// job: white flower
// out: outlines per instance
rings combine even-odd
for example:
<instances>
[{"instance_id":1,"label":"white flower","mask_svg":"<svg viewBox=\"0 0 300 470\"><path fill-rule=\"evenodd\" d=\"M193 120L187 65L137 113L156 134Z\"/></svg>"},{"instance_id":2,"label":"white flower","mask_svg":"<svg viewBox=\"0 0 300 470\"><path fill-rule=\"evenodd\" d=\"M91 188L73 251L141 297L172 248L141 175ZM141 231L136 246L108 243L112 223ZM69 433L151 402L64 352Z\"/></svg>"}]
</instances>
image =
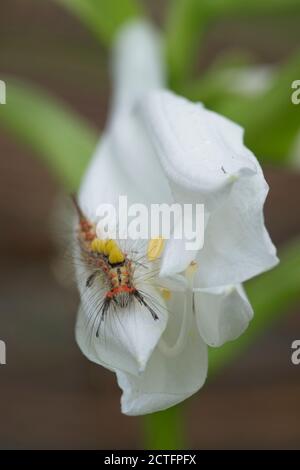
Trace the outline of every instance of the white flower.
<instances>
[{"instance_id":1,"label":"white flower","mask_svg":"<svg viewBox=\"0 0 300 470\"><path fill-rule=\"evenodd\" d=\"M197 252L185 250L185 240L170 239L166 243L158 273L151 286L149 282L143 288L159 306L159 319L155 321L144 306L135 304L106 316L100 337L91 332L90 324L96 321L103 293L99 284L86 288L87 267L80 265L77 269L81 301L76 330L77 341L84 354L91 360L114 371L122 391L122 412L132 415L154 412L174 405L195 393L204 383L207 373L207 345L218 346L239 336L246 328L254 313L241 286L242 282L274 266L277 262L275 250L264 225L263 206L268 190L262 171L255 157L243 144L243 130L228 119L206 109L200 104L194 104L164 89L165 82L157 34L146 24L132 24L122 31L116 45L114 57L114 99L110 121L83 180L79 195L80 206L91 220L95 220L96 209L100 203L117 204L118 196L127 194L129 203L204 203L206 224L204 248ZM165 301L156 287L155 281L172 287L171 300ZM191 262L196 269L191 277ZM144 251L140 244L137 250Z\"/></svg>"}]
</instances>

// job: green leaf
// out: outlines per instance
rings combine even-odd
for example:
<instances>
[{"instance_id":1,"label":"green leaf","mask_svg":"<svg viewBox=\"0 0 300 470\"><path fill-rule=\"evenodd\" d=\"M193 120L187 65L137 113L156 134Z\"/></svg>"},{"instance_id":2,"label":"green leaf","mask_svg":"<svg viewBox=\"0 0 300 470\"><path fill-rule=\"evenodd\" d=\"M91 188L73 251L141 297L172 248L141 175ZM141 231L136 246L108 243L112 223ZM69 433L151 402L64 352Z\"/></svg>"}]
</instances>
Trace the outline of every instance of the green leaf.
<instances>
[{"instance_id":1,"label":"green leaf","mask_svg":"<svg viewBox=\"0 0 300 470\"><path fill-rule=\"evenodd\" d=\"M53 172L55 176L59 178L68 191L75 190L78 186L83 172L91 156L97 141L97 134L88 123L74 113L65 105L35 86L14 79L4 78L7 88L7 104L0 107L0 126L6 129L40 156Z\"/></svg>"},{"instance_id":2,"label":"green leaf","mask_svg":"<svg viewBox=\"0 0 300 470\"><path fill-rule=\"evenodd\" d=\"M289 155L294 140L300 129L300 121L299 106L294 105L291 100L292 90L291 86L293 81L299 76L300 66L300 55L298 54L281 68L274 79L271 88L263 94L251 97L244 98L232 96L221 101L215 106L215 110L241 124L245 129L245 141L247 145L263 162L282 163L286 161Z\"/></svg>"},{"instance_id":3,"label":"green leaf","mask_svg":"<svg viewBox=\"0 0 300 470\"><path fill-rule=\"evenodd\" d=\"M136 0L54 0L66 8L80 19L96 36L99 39L107 45L110 45L117 31L123 23L141 16L142 10L140 3Z\"/></svg>"},{"instance_id":4,"label":"green leaf","mask_svg":"<svg viewBox=\"0 0 300 470\"><path fill-rule=\"evenodd\" d=\"M170 4L169 12L167 20L166 34L167 54L170 72L170 84L177 91L184 81L190 77L196 53L200 45L200 40L206 32L212 22L215 21L221 17L237 15L244 16L265 14L271 16L300 11L300 4L299 0L203 0L172 0Z\"/></svg>"},{"instance_id":5,"label":"green leaf","mask_svg":"<svg viewBox=\"0 0 300 470\"><path fill-rule=\"evenodd\" d=\"M282 250L279 256L280 260L280 264L272 270L248 282L246 286L246 290L254 310L254 317L245 333L238 339L227 343L223 346L219 348L210 348L209 353L209 374L212 375L225 365L235 358L250 345L254 343L258 337L264 333L274 322L278 320L293 306L295 302L300 300L300 239L292 242Z\"/></svg>"}]
</instances>

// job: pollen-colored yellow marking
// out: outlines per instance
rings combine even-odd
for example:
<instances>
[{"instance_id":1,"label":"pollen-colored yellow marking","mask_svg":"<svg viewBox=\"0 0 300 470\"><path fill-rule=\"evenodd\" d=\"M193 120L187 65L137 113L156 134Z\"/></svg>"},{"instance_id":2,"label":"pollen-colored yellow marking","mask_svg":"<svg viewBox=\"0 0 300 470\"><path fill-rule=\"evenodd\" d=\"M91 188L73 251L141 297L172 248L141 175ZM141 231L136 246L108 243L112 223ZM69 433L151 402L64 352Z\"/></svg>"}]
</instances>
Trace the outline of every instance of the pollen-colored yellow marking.
<instances>
[{"instance_id":1,"label":"pollen-colored yellow marking","mask_svg":"<svg viewBox=\"0 0 300 470\"><path fill-rule=\"evenodd\" d=\"M100 238L96 238L92 241L91 246L92 251L98 252L99 253L103 253L105 248L106 241L104 240L98 239Z\"/></svg>"},{"instance_id":2,"label":"pollen-colored yellow marking","mask_svg":"<svg viewBox=\"0 0 300 470\"><path fill-rule=\"evenodd\" d=\"M149 261L153 261L160 257L161 254L164 248L164 245L165 241L162 237L158 237L150 240L148 244L147 255Z\"/></svg>"},{"instance_id":3,"label":"pollen-colored yellow marking","mask_svg":"<svg viewBox=\"0 0 300 470\"><path fill-rule=\"evenodd\" d=\"M193 277L196 272L198 268L198 265L196 261L192 261L186 269L185 272L186 277L191 278Z\"/></svg>"},{"instance_id":4,"label":"pollen-colored yellow marking","mask_svg":"<svg viewBox=\"0 0 300 470\"><path fill-rule=\"evenodd\" d=\"M117 247L117 245L115 241L111 239L105 241L104 254L108 257L111 252L111 251Z\"/></svg>"},{"instance_id":5,"label":"pollen-colored yellow marking","mask_svg":"<svg viewBox=\"0 0 300 470\"><path fill-rule=\"evenodd\" d=\"M125 259L125 257L124 255L117 245L110 251L109 256L109 263L114 264L118 263L122 263Z\"/></svg>"},{"instance_id":6,"label":"pollen-colored yellow marking","mask_svg":"<svg viewBox=\"0 0 300 470\"><path fill-rule=\"evenodd\" d=\"M103 254L109 257L109 261L111 264L122 263L125 259L125 257L121 250L118 246L115 240L110 239L108 240L102 240L98 238L97 238L92 241L91 246L92 251L94 251L98 253Z\"/></svg>"},{"instance_id":7,"label":"pollen-colored yellow marking","mask_svg":"<svg viewBox=\"0 0 300 470\"><path fill-rule=\"evenodd\" d=\"M161 288L161 294L164 300L166 300L166 301L170 300L171 296L171 291L169 289L165 288Z\"/></svg>"}]
</instances>

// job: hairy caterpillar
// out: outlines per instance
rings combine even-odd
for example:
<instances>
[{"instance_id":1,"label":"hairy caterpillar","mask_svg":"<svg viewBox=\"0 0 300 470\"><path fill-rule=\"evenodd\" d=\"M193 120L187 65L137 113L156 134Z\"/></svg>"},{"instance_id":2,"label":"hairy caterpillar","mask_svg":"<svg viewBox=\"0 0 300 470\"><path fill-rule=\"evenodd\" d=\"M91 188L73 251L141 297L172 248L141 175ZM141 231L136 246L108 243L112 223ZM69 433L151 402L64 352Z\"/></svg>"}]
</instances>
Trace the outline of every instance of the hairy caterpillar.
<instances>
[{"instance_id":1,"label":"hairy caterpillar","mask_svg":"<svg viewBox=\"0 0 300 470\"><path fill-rule=\"evenodd\" d=\"M152 307L146 299L144 294L136 286L134 277L137 261L131 259L127 253L123 252L115 240L109 239L105 240L97 238L96 228L94 224L88 220L79 206L75 196L72 197L78 216L79 222L76 232L76 238L78 242L80 252L80 256L85 265L90 269L91 273L85 281L86 288L89 289L98 277L105 290L104 297L101 302L97 314L100 320L97 322L96 335L98 337L101 323L111 308L125 309L133 302L137 302L148 310L155 321L159 319L156 309ZM152 252L157 251L157 243L153 248Z\"/></svg>"}]
</instances>

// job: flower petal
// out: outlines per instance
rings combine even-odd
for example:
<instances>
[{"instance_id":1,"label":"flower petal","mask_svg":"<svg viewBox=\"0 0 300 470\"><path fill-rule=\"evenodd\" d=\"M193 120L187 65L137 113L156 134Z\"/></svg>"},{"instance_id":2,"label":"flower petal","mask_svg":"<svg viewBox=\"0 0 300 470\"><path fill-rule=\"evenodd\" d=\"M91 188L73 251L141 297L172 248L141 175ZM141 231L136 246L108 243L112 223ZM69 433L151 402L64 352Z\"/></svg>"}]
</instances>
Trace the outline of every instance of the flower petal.
<instances>
[{"instance_id":1,"label":"flower petal","mask_svg":"<svg viewBox=\"0 0 300 470\"><path fill-rule=\"evenodd\" d=\"M100 204L112 204L118 213L119 197L126 195L128 207L132 204L144 204L148 208L150 203L172 203L173 199L166 179L145 135L144 129L140 125L133 113L121 113L117 115L99 144L88 168L83 178L79 194L79 201L83 211L94 221L98 210Z\"/></svg>"},{"instance_id":2,"label":"flower petal","mask_svg":"<svg viewBox=\"0 0 300 470\"><path fill-rule=\"evenodd\" d=\"M112 71L114 86L113 109L118 112L122 108L128 109L132 107L133 103L148 90L155 89L163 87L166 81L164 63L162 55L162 48L161 39L157 31L153 28L151 24L143 21L135 21L125 25L118 34L114 48L113 55Z\"/></svg>"},{"instance_id":3,"label":"flower petal","mask_svg":"<svg viewBox=\"0 0 300 470\"><path fill-rule=\"evenodd\" d=\"M146 205L165 202L171 204L173 200L167 179L164 174L146 133L137 113L133 110L130 112L120 111L115 117L111 124L109 131L109 136L112 154L118 168L122 172L123 178L123 187L126 181L129 196L135 188L134 197L129 198L129 203L142 203Z\"/></svg>"},{"instance_id":4,"label":"flower petal","mask_svg":"<svg viewBox=\"0 0 300 470\"><path fill-rule=\"evenodd\" d=\"M242 129L227 119L207 110L199 103L195 104L170 92L162 90L148 92L146 97L140 102L139 111L152 144L172 187L175 200L187 202L195 199L200 203L204 203L209 211L222 203L225 195L229 194L232 186L237 177L256 173L257 169L250 152L242 144Z\"/></svg>"},{"instance_id":5,"label":"flower petal","mask_svg":"<svg viewBox=\"0 0 300 470\"><path fill-rule=\"evenodd\" d=\"M241 285L235 286L228 286L220 288L201 290L195 291L195 306L198 329L205 342L210 346L218 347L226 342L237 338L244 332L253 316L253 310Z\"/></svg>"},{"instance_id":6,"label":"flower petal","mask_svg":"<svg viewBox=\"0 0 300 470\"><path fill-rule=\"evenodd\" d=\"M87 216L94 221L96 218L98 205L107 203L112 204L117 208L117 202L120 195L125 194L133 188L128 187L121 168L112 153L110 139L105 134L98 145L82 181L79 193L79 202L82 209ZM133 198L136 196L133 193Z\"/></svg>"},{"instance_id":7,"label":"flower petal","mask_svg":"<svg viewBox=\"0 0 300 470\"><path fill-rule=\"evenodd\" d=\"M166 326L168 316L164 302L159 294L148 286L145 295L146 300L155 310L159 318L155 321L148 309L135 300L126 308L111 308L107 313L99 328L99 338L96 334L101 316L101 303L104 293L99 282L88 288L84 285L89 274L80 276L77 270L80 292L82 301L78 316L76 328L76 339L81 350L89 359L112 370L122 370L138 375L145 367Z\"/></svg>"},{"instance_id":8,"label":"flower petal","mask_svg":"<svg viewBox=\"0 0 300 470\"><path fill-rule=\"evenodd\" d=\"M175 202L195 204L204 204L205 216L205 223L209 224L210 215L225 204L238 181L257 174L260 169L254 156L243 144L243 129L226 118L205 109L201 104L194 104L169 92L160 90L151 92L141 101L138 109L148 135L169 183ZM185 269L192 260L196 258L196 253L185 249L186 240L171 239L168 243L162 265L161 275L166 276Z\"/></svg>"},{"instance_id":9,"label":"flower petal","mask_svg":"<svg viewBox=\"0 0 300 470\"><path fill-rule=\"evenodd\" d=\"M240 179L234 186L230 195L225 204L212 214L207 225L203 249L199 253L197 259L199 267L195 277L195 286L203 288L240 283L273 267L277 264L276 250L269 236L264 224L263 207L268 191L268 186L261 173L253 177Z\"/></svg>"},{"instance_id":10,"label":"flower petal","mask_svg":"<svg viewBox=\"0 0 300 470\"><path fill-rule=\"evenodd\" d=\"M118 207L118 199L120 195L126 195L128 199L128 204L136 203L165 202L170 200L170 191L159 164L134 108L137 100L150 90L163 86L165 80L159 35L147 22L132 22L123 28L119 34L115 45L113 57L114 103L107 127L100 141L82 182L79 197L81 207L90 218L94 220L98 205L108 203Z\"/></svg>"},{"instance_id":11,"label":"flower petal","mask_svg":"<svg viewBox=\"0 0 300 470\"><path fill-rule=\"evenodd\" d=\"M186 268L192 259L197 259L200 267L196 277L198 287L209 287L239 283L272 267L278 262L274 247L264 226L263 207L268 190L262 171L255 157L243 144L243 129L224 117L207 110L199 104L194 104L169 92L163 91L154 91L149 93L140 105L139 110L151 141L169 182L175 201L182 203L204 203L206 227L204 241L204 247L197 257L195 252L185 250L185 241L170 240L166 248L160 275L168 276Z\"/></svg>"},{"instance_id":12,"label":"flower petal","mask_svg":"<svg viewBox=\"0 0 300 470\"><path fill-rule=\"evenodd\" d=\"M161 276L174 276L178 273L182 272L188 267L191 262L195 260L198 254L198 249L197 251L191 250L186 249L186 239L180 240L170 238L166 244L162 261L160 273Z\"/></svg>"},{"instance_id":13,"label":"flower petal","mask_svg":"<svg viewBox=\"0 0 300 470\"><path fill-rule=\"evenodd\" d=\"M159 344L150 359L144 372L138 376L117 371L117 376L119 385L123 391L121 400L122 412L128 415L137 415L150 413L165 409L178 403L188 398L200 389L204 383L207 375L207 368L208 364L207 353L207 348L197 329L194 316L192 316L189 331L186 340L184 348L178 355L167 355ZM163 336L165 341L171 344L176 341L176 337L181 326L181 321L182 311L178 309L171 312L167 328ZM177 299L179 294L176 295L176 305L180 305Z\"/></svg>"}]
</instances>

